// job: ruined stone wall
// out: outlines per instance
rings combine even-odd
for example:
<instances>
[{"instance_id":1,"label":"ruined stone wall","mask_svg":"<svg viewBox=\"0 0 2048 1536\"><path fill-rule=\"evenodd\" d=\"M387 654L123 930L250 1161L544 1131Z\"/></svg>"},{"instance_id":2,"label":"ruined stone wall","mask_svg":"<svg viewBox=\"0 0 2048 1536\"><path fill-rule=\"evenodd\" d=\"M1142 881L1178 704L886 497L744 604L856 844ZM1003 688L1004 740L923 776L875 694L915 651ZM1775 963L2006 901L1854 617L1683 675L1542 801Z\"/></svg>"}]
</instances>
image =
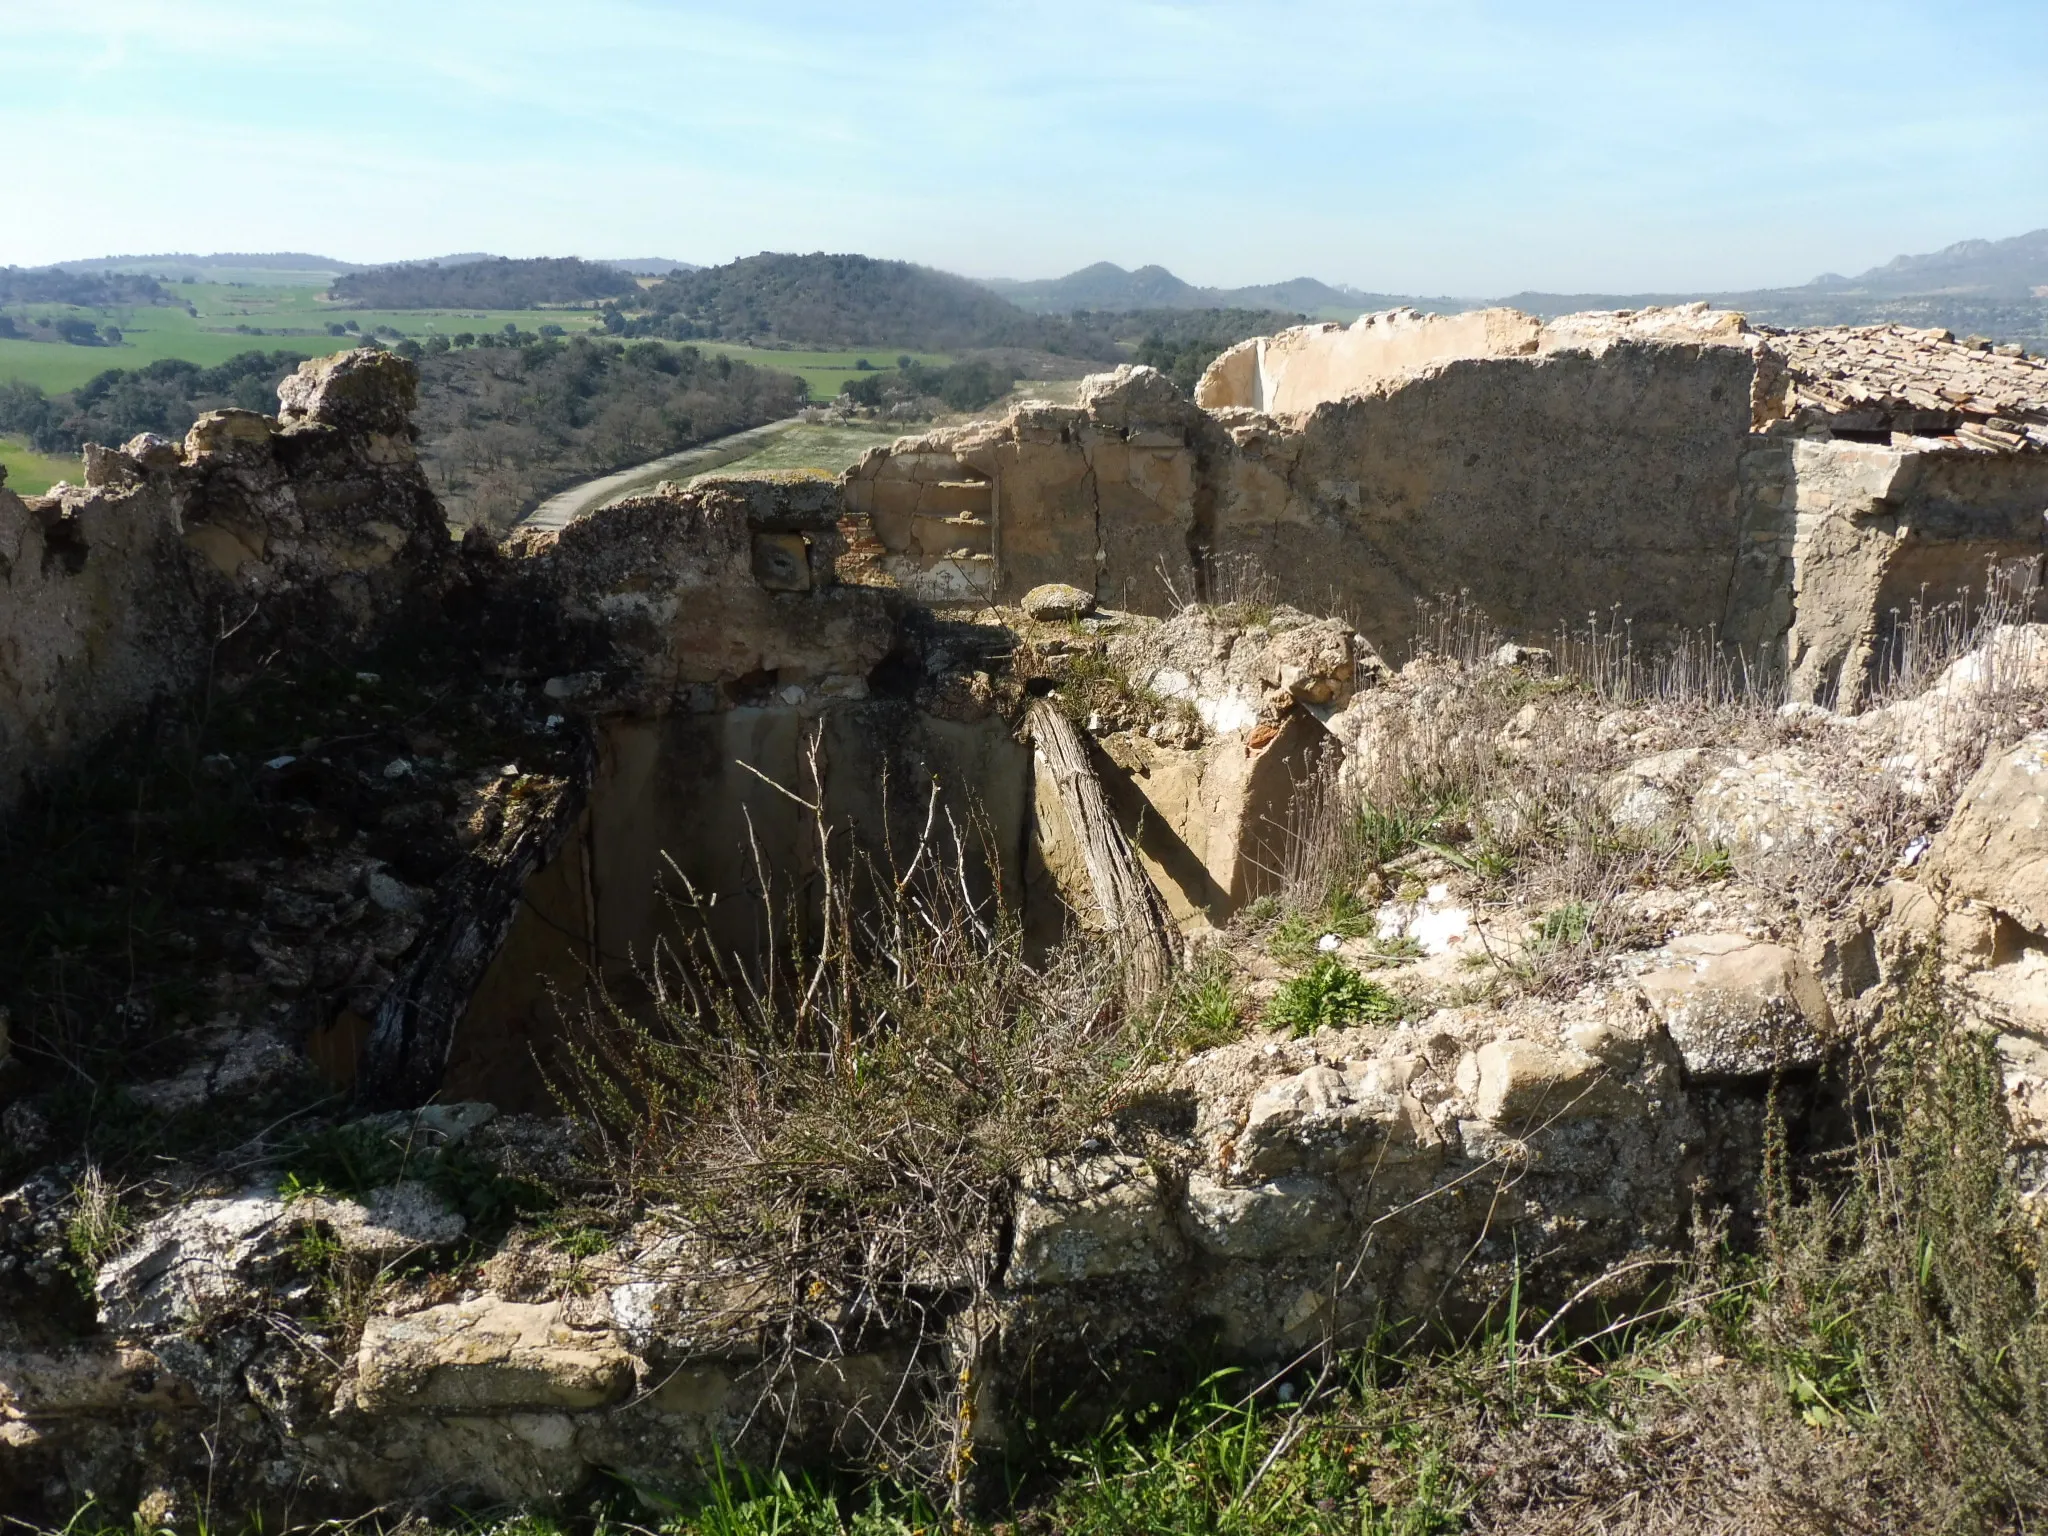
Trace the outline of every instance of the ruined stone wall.
<instances>
[{"instance_id":1,"label":"ruined stone wall","mask_svg":"<svg viewBox=\"0 0 2048 1536\"><path fill-rule=\"evenodd\" d=\"M181 444L143 435L119 450L87 446L84 485L25 500L0 489L0 810L12 804L26 782L169 694L232 676L241 661L278 648L365 644L415 601L431 600L450 559L447 531L415 458L409 421L418 376L410 364L387 354L359 351L306 365L282 386L280 417L224 410L201 417Z\"/></svg>"},{"instance_id":2,"label":"ruined stone wall","mask_svg":"<svg viewBox=\"0 0 2048 1536\"><path fill-rule=\"evenodd\" d=\"M1304 326L1240 343L1219 356L1198 382L1194 400L1207 409L1245 408L1276 413L1300 412L1424 367L1458 358L1519 355L1536 351L1542 327L1534 318L1509 309L1490 309L1447 316L1398 309L1364 316L1348 327L1334 324Z\"/></svg>"},{"instance_id":3,"label":"ruined stone wall","mask_svg":"<svg viewBox=\"0 0 2048 1536\"><path fill-rule=\"evenodd\" d=\"M1679 307L1563 316L1547 324L1512 308L1491 308L1444 316L1400 309L1365 315L1349 326L1328 323L1298 327L1238 344L1219 356L1196 385L1195 401L1208 410L1245 408L1277 414L1301 413L1454 360L1527 355L1600 346L1616 340L1750 344L1741 316L1698 303Z\"/></svg>"},{"instance_id":4,"label":"ruined stone wall","mask_svg":"<svg viewBox=\"0 0 2048 1536\"><path fill-rule=\"evenodd\" d=\"M1348 612L1381 650L1397 654L1411 639L1415 600L1462 591L1510 632L1533 639L1620 603L1647 638L1721 621L1736 544L1735 483L1749 428L1750 355L1735 347L1628 343L1592 350L1452 362L1401 383L1327 404L1298 421L1229 423L1233 452L1218 458L1212 522L1203 540L1219 560L1248 556L1282 583L1282 595L1306 606Z\"/></svg>"},{"instance_id":5,"label":"ruined stone wall","mask_svg":"<svg viewBox=\"0 0 2048 1536\"><path fill-rule=\"evenodd\" d=\"M1895 610L1984 587L1987 562L2013 578L2040 563L2048 457L2031 446L2039 363L1980 355L1943 337L1850 336L1841 342L1752 333L1739 317L1695 307L1562 317L1542 326L1502 310L1464 317L1370 316L1351 328L1313 327L1246 344L1217 361L1192 407L1156 372L1128 368L1088 381L1075 407L1028 403L1006 417L875 450L846 476L847 510L870 519L888 571L925 601L1015 600L1042 582L1075 584L1109 606L1164 614L1191 597L1230 596L1234 574L1261 572L1267 598L1346 613L1379 649L1397 656L1413 638L1416 601L1461 592L1511 634L1536 642L1595 613L1629 620L1641 644L1708 630L1741 647L1752 665L1788 669L1795 697L1856 703L1886 648ZM1886 364L1870 385L1827 384L1863 403L1831 417L1804 368L1872 353ZM1941 392L1899 378L1923 352ZM1256 410L1228 402L1277 396L1307 408ZM1892 393L1912 431L1884 431ZM973 548L947 546L971 528Z\"/></svg>"},{"instance_id":6,"label":"ruined stone wall","mask_svg":"<svg viewBox=\"0 0 2048 1536\"><path fill-rule=\"evenodd\" d=\"M1221 563L1255 561L1277 584L1272 596L1312 609L1346 611L1379 649L1398 654L1412 635L1415 601L1461 590L1508 628L1536 636L1622 602L1647 634L1721 622L1737 547L1736 477L1749 434L1755 363L1747 346L1609 340L1582 348L1451 362L1292 417L1197 409L1152 370L1124 369L1091 382L1076 408L1029 404L1002 421L972 425L873 452L847 475L847 509L872 518L878 540L906 567L918 562L892 499L909 479L987 481L992 543L979 589L1007 601L1046 581L1075 584L1109 605L1159 613L1200 592ZM941 593L908 570L912 590L937 599Z\"/></svg>"},{"instance_id":7,"label":"ruined stone wall","mask_svg":"<svg viewBox=\"0 0 2048 1536\"><path fill-rule=\"evenodd\" d=\"M1852 710L1861 706L1914 606L1984 600L1991 572L2013 591L2039 584L2048 499L2048 455L1989 453L1939 445L1923 451L1861 442L1769 436L1755 439L1742 465L1742 549L1723 632L1750 653L1784 660L1793 697Z\"/></svg>"}]
</instances>

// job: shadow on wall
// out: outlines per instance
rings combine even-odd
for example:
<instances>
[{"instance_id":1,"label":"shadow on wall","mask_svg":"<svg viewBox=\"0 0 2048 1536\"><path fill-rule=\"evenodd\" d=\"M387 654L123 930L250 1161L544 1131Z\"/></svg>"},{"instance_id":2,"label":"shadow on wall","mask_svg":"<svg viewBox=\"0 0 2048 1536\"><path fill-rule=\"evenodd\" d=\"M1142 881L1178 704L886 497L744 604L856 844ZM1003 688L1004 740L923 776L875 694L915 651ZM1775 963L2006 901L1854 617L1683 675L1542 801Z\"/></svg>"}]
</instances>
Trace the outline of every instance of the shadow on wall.
<instances>
[{"instance_id":1,"label":"shadow on wall","mask_svg":"<svg viewBox=\"0 0 2048 1536\"><path fill-rule=\"evenodd\" d=\"M1031 792L1030 754L998 716L970 724L935 719L901 703L876 701L813 714L791 708L742 708L716 714L611 719L601 724L599 762L583 824L560 855L529 880L515 925L458 1026L442 1091L450 1098L487 1100L509 1110L550 1108L547 1081L569 1021L593 1004L597 985L629 1009L644 1007L655 948L697 928L720 953L754 964L775 944L807 944L819 918L821 849L814 805L821 805L834 856L883 868L907 862L928 830L951 852L956 829L977 898L1022 906Z\"/></svg>"}]
</instances>

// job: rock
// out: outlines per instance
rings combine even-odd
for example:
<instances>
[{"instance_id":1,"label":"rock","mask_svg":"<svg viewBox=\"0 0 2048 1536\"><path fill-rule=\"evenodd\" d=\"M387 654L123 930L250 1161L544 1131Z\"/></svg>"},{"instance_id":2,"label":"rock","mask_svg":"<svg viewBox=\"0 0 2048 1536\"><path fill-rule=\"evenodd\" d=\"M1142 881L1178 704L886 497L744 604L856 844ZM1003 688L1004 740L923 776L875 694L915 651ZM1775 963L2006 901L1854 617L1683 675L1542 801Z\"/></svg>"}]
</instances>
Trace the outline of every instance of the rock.
<instances>
[{"instance_id":1,"label":"rock","mask_svg":"<svg viewBox=\"0 0 2048 1536\"><path fill-rule=\"evenodd\" d=\"M0 1422L16 1416L30 1420L159 1411L193 1406L196 1399L189 1385L167 1369L159 1356L147 1349L91 1343L66 1350L0 1350Z\"/></svg>"},{"instance_id":2,"label":"rock","mask_svg":"<svg viewBox=\"0 0 2048 1536\"><path fill-rule=\"evenodd\" d=\"M1180 1257L1182 1243L1162 1200L1157 1178L1143 1159L1111 1154L1042 1162L1027 1177L1019 1192L1008 1284L1022 1288L1066 1284L1084 1280L1157 1274Z\"/></svg>"},{"instance_id":3,"label":"rock","mask_svg":"<svg viewBox=\"0 0 2048 1536\"><path fill-rule=\"evenodd\" d=\"M181 462L180 444L158 434L145 432L132 437L122 447L121 452L149 471L171 468Z\"/></svg>"},{"instance_id":4,"label":"rock","mask_svg":"<svg viewBox=\"0 0 2048 1536\"><path fill-rule=\"evenodd\" d=\"M1637 984L1662 1019L1690 1074L1697 1078L1740 1078L1817 1065L1832 1018L1824 993L1797 951L1732 933L1681 937L1666 947L1677 964L1641 976Z\"/></svg>"},{"instance_id":5,"label":"rock","mask_svg":"<svg viewBox=\"0 0 2048 1536\"><path fill-rule=\"evenodd\" d=\"M773 592L808 592L812 586L809 562L809 548L801 533L758 532L754 535L751 568L755 580L765 590Z\"/></svg>"},{"instance_id":6,"label":"rock","mask_svg":"<svg viewBox=\"0 0 2048 1536\"><path fill-rule=\"evenodd\" d=\"M1186 1208L1197 1247L1222 1258L1257 1259L1322 1252L1336 1247L1346 1216L1344 1199L1331 1184L1318 1178L1292 1177L1247 1187L1224 1184L1200 1171L1189 1177Z\"/></svg>"},{"instance_id":7,"label":"rock","mask_svg":"<svg viewBox=\"0 0 2048 1536\"><path fill-rule=\"evenodd\" d=\"M1679 790L1684 780L1707 756L1705 749L1695 747L1664 752L1633 761L1602 784L1598 795L1615 826L1640 832L1683 823L1687 807Z\"/></svg>"},{"instance_id":8,"label":"rock","mask_svg":"<svg viewBox=\"0 0 2048 1536\"><path fill-rule=\"evenodd\" d=\"M49 1130L47 1120L32 1102L24 1099L7 1104L0 1112L0 1139L17 1155L31 1155L41 1150L48 1142Z\"/></svg>"},{"instance_id":9,"label":"rock","mask_svg":"<svg viewBox=\"0 0 2048 1536\"><path fill-rule=\"evenodd\" d=\"M307 362L278 386L279 422L289 425L304 423L331 426L362 433L405 435L410 431L410 416L416 404L419 373L414 363L387 351L363 348Z\"/></svg>"},{"instance_id":10,"label":"rock","mask_svg":"<svg viewBox=\"0 0 2048 1536\"><path fill-rule=\"evenodd\" d=\"M1151 366L1124 364L1109 372L1087 376L1082 382L1077 399L1078 405L1113 427L1127 431L1146 426L1177 425L1195 413L1189 403L1165 373Z\"/></svg>"},{"instance_id":11,"label":"rock","mask_svg":"<svg viewBox=\"0 0 2048 1536\"><path fill-rule=\"evenodd\" d=\"M2014 695L2048 688L2048 624L1996 625L1973 650L1950 664L1933 684L1916 695L1857 716L1853 723L1857 736L1883 755L1883 766L1910 794L1955 794L1981 765L1984 739L1998 730Z\"/></svg>"},{"instance_id":12,"label":"rock","mask_svg":"<svg viewBox=\"0 0 2048 1536\"><path fill-rule=\"evenodd\" d=\"M755 1270L712 1248L692 1233L657 1230L637 1232L632 1252L609 1266L605 1274L612 1319L630 1347L644 1357L663 1360L738 1361L757 1358L770 1328L786 1310L786 1298Z\"/></svg>"},{"instance_id":13,"label":"rock","mask_svg":"<svg viewBox=\"0 0 2048 1536\"><path fill-rule=\"evenodd\" d=\"M1261 625L1247 626L1200 607L1187 607L1164 622L1110 642L1110 657L1125 669L1134 684L1167 699L1192 704L1207 730L1222 734L1273 722L1299 702L1323 715L1348 703L1364 678L1377 679L1388 675L1384 663L1339 620L1314 618L1283 605Z\"/></svg>"},{"instance_id":14,"label":"rock","mask_svg":"<svg viewBox=\"0 0 2048 1536\"><path fill-rule=\"evenodd\" d=\"M365 872L364 889L371 902L383 911L391 913L413 913L424 904L426 894L380 869L373 868Z\"/></svg>"},{"instance_id":15,"label":"rock","mask_svg":"<svg viewBox=\"0 0 2048 1536\"><path fill-rule=\"evenodd\" d=\"M1600 1058L1579 1049L1561 1049L1522 1039L1504 1038L1483 1045L1476 1054L1476 1088L1473 1111L1479 1119L1510 1127L1526 1128L1615 1112L1623 1103L1626 1090L1607 1074Z\"/></svg>"},{"instance_id":16,"label":"rock","mask_svg":"<svg viewBox=\"0 0 2048 1536\"><path fill-rule=\"evenodd\" d=\"M2048 732L2037 732L1988 760L1967 785L1948 824L1927 853L1922 881L1930 886L1944 884L1953 895L1972 898L2009 917L2035 934L2048 934Z\"/></svg>"},{"instance_id":17,"label":"rock","mask_svg":"<svg viewBox=\"0 0 2048 1536\"><path fill-rule=\"evenodd\" d=\"M267 1029L244 1030L231 1015L225 1021L212 1026L199 1037L200 1057L172 1077L131 1086L128 1091L133 1100L161 1114L171 1114L194 1109L217 1099L249 1100L272 1092L310 1071L305 1057Z\"/></svg>"},{"instance_id":18,"label":"rock","mask_svg":"<svg viewBox=\"0 0 2048 1536\"><path fill-rule=\"evenodd\" d=\"M1080 619L1094 612L1096 605L1095 596L1077 587L1063 583L1046 583L1033 588L1022 597L1021 606L1026 614L1036 621L1054 623Z\"/></svg>"},{"instance_id":19,"label":"rock","mask_svg":"<svg viewBox=\"0 0 2048 1536\"><path fill-rule=\"evenodd\" d=\"M125 1251L101 1266L95 1286L102 1322L118 1334L190 1324L248 1302L267 1264L277 1256L276 1231L288 1208L283 1201L265 1191L237 1197L199 1200L172 1210L148 1224Z\"/></svg>"},{"instance_id":20,"label":"rock","mask_svg":"<svg viewBox=\"0 0 2048 1536\"><path fill-rule=\"evenodd\" d=\"M1803 757L1790 752L1776 751L1758 755L1738 753L1733 761L1712 773L1694 798L1691 824L1701 838L1711 844L1755 854L1797 854L1827 847L1840 836L1847 821L1843 797L1826 786Z\"/></svg>"},{"instance_id":21,"label":"rock","mask_svg":"<svg viewBox=\"0 0 2048 1536\"><path fill-rule=\"evenodd\" d=\"M367 1321L358 1352L357 1405L372 1414L432 1411L468 1414L593 1408L619 1399L633 1382L632 1360L609 1329L577 1326L566 1319L562 1302L522 1304L487 1295L471 1301L434 1307L403 1317L377 1316Z\"/></svg>"},{"instance_id":22,"label":"rock","mask_svg":"<svg viewBox=\"0 0 2048 1536\"><path fill-rule=\"evenodd\" d=\"M427 1249L449 1246L463 1238L467 1223L422 1182L407 1180L371 1191L362 1201L320 1196L291 1203L289 1211L294 1224L319 1222L347 1252L384 1262Z\"/></svg>"},{"instance_id":23,"label":"rock","mask_svg":"<svg viewBox=\"0 0 2048 1536\"><path fill-rule=\"evenodd\" d=\"M1228 1173L1234 1178L1266 1181L1296 1170L1350 1171L1370 1161L1377 1167L1395 1167L1442 1151L1437 1129L1421 1105L1406 1093L1400 1070L1391 1062L1375 1059L1318 1066L1263 1084L1250 1098L1243 1128L1236 1139Z\"/></svg>"}]
</instances>

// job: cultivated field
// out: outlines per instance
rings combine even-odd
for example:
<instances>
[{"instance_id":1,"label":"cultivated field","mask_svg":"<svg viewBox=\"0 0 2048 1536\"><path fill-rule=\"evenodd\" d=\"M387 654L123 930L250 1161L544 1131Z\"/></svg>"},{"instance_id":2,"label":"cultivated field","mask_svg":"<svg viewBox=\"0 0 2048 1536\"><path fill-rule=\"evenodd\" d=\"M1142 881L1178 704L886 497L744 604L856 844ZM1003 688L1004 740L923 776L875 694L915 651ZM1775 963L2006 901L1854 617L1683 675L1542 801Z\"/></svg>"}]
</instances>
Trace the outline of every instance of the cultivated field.
<instances>
[{"instance_id":1,"label":"cultivated field","mask_svg":"<svg viewBox=\"0 0 2048 1536\"><path fill-rule=\"evenodd\" d=\"M835 476L856 462L872 447L889 443L914 428L901 423L848 425L802 424L780 433L755 452L716 469L716 474L741 474L772 470L815 469Z\"/></svg>"},{"instance_id":2,"label":"cultivated field","mask_svg":"<svg viewBox=\"0 0 2048 1536\"><path fill-rule=\"evenodd\" d=\"M177 306L123 306L86 310L60 305L10 306L6 312L19 316L83 315L98 325L114 324L124 335L119 346L92 346L0 339L0 381L20 378L51 392L70 390L110 368L136 368L161 358L180 358L211 367L240 352L289 350L320 356L356 345L358 332L340 338L328 334L327 325L354 321L363 333L383 328L409 338L502 330L508 323L528 332L550 323L572 333L591 330L597 322L591 310L454 311L382 311L346 309L324 300L320 290L303 285L248 286L197 282L166 286L198 314Z\"/></svg>"},{"instance_id":3,"label":"cultivated field","mask_svg":"<svg viewBox=\"0 0 2048 1536\"><path fill-rule=\"evenodd\" d=\"M845 382L861 375L857 362L864 358L877 370L894 370L899 356L910 355L916 363L942 367L954 361L951 355L939 353L902 353L899 348L884 346L842 351L804 351L754 347L718 341L689 342L707 353L723 354L761 366L795 373L806 380L813 399L823 401L837 396Z\"/></svg>"}]
</instances>

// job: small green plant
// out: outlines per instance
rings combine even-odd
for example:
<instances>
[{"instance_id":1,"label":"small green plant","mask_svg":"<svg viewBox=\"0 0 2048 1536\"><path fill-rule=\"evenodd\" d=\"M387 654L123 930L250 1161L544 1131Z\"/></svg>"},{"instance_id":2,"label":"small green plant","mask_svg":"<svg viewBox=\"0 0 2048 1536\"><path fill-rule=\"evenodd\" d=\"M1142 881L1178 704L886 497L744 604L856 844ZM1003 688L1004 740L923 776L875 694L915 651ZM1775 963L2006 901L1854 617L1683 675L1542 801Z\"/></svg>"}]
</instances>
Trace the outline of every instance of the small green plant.
<instances>
[{"instance_id":1,"label":"small green plant","mask_svg":"<svg viewBox=\"0 0 2048 1536\"><path fill-rule=\"evenodd\" d=\"M1548 953L1585 944L1592 929L1594 910L1592 904L1582 901L1571 901L1552 909L1538 921L1531 948L1539 953Z\"/></svg>"},{"instance_id":2,"label":"small green plant","mask_svg":"<svg viewBox=\"0 0 2048 1536\"><path fill-rule=\"evenodd\" d=\"M1267 1021L1290 1030L1295 1037L1305 1036L1318 1029L1400 1018L1407 1005L1404 999L1331 956L1319 959L1309 971L1288 981L1273 998L1266 1011Z\"/></svg>"},{"instance_id":3,"label":"small green plant","mask_svg":"<svg viewBox=\"0 0 2048 1536\"><path fill-rule=\"evenodd\" d=\"M1369 867L1378 868L1396 860L1431 838L1439 819L1434 807L1425 810L1402 806L1384 806L1368 802L1358 812L1356 828L1360 854Z\"/></svg>"},{"instance_id":4,"label":"small green plant","mask_svg":"<svg viewBox=\"0 0 2048 1536\"><path fill-rule=\"evenodd\" d=\"M91 1289L101 1264L118 1249L134 1226L134 1219L97 1164L92 1164L72 1186L73 1207L65 1225L66 1246L72 1258L72 1269L82 1285Z\"/></svg>"},{"instance_id":5,"label":"small green plant","mask_svg":"<svg viewBox=\"0 0 2048 1536\"><path fill-rule=\"evenodd\" d=\"M410 1148L386 1127L362 1122L318 1130L301 1137L289 1155L279 1190L287 1201L319 1195L358 1198L406 1176L413 1155Z\"/></svg>"},{"instance_id":6,"label":"small green plant","mask_svg":"<svg viewBox=\"0 0 2048 1536\"><path fill-rule=\"evenodd\" d=\"M1733 862L1729 849L1717 844L1695 844L1687 849L1682 859L1682 866L1692 878L1702 883L1711 883L1729 878L1733 872Z\"/></svg>"},{"instance_id":7,"label":"small green plant","mask_svg":"<svg viewBox=\"0 0 2048 1536\"><path fill-rule=\"evenodd\" d=\"M1181 980L1176 1001L1181 1025L1175 1043L1190 1054L1232 1041L1242 1032L1243 1024L1240 998L1226 964L1212 963L1195 969Z\"/></svg>"}]
</instances>

